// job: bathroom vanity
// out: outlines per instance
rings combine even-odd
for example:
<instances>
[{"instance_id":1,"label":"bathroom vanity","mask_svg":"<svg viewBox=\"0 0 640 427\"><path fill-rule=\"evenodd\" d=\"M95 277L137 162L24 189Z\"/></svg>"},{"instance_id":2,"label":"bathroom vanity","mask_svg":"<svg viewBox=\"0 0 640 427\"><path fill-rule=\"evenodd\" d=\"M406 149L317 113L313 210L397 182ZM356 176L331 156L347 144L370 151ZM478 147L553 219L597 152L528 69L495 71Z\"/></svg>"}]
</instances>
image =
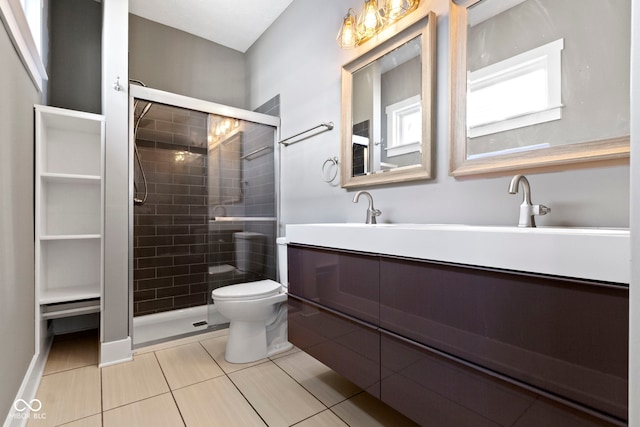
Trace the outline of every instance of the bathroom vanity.
<instances>
[{"instance_id":1,"label":"bathroom vanity","mask_svg":"<svg viewBox=\"0 0 640 427\"><path fill-rule=\"evenodd\" d=\"M555 229L524 231L509 227L322 224L287 226L289 278L289 341L420 424L450 426L625 425L627 415L628 325L628 232L624 230ZM539 250L537 244L554 245L526 261L511 263L519 268L507 268L501 259L492 258L502 251L513 254L520 248L506 243L515 236L511 244L532 243L524 252ZM582 259L585 269L570 261L591 243L601 269L588 265L593 259ZM459 238L468 243L456 251L450 246ZM563 254L554 252L559 247L571 248L577 241L581 245ZM427 254L421 247L439 248L443 250ZM326 242L335 231L334 247Z\"/></svg>"}]
</instances>

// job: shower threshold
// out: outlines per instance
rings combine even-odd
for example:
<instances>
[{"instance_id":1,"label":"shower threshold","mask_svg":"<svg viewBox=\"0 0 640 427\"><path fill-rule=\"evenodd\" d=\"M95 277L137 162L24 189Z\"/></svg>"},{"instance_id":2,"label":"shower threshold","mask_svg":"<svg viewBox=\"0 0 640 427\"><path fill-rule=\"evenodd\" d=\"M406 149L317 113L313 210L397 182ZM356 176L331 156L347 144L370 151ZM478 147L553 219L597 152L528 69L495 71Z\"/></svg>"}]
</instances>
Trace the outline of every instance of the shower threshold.
<instances>
[{"instance_id":1,"label":"shower threshold","mask_svg":"<svg viewBox=\"0 0 640 427\"><path fill-rule=\"evenodd\" d=\"M134 331L133 338L134 348L154 344L165 341L214 330L223 329L228 327L228 320L223 317L216 312L212 312L208 320L208 310L216 310L214 306L210 308L206 305L202 305L194 307L134 317L133 322ZM210 320L215 322L209 325Z\"/></svg>"}]
</instances>

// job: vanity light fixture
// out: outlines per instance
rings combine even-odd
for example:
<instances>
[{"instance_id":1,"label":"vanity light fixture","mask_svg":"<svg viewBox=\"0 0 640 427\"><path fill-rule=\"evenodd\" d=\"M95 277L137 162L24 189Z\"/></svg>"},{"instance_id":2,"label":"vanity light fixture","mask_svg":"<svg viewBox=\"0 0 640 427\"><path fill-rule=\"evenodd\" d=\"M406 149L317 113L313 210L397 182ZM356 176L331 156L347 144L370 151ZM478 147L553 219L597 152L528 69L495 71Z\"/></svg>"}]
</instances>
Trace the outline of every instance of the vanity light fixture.
<instances>
[{"instance_id":1,"label":"vanity light fixture","mask_svg":"<svg viewBox=\"0 0 640 427\"><path fill-rule=\"evenodd\" d=\"M337 37L337 42L341 48L353 48L365 42L380 32L388 25L392 24L416 9L421 0L384 0L384 5L381 9L378 4L378 0L365 0L362 11L356 16L356 12L350 8L345 16Z\"/></svg>"}]
</instances>

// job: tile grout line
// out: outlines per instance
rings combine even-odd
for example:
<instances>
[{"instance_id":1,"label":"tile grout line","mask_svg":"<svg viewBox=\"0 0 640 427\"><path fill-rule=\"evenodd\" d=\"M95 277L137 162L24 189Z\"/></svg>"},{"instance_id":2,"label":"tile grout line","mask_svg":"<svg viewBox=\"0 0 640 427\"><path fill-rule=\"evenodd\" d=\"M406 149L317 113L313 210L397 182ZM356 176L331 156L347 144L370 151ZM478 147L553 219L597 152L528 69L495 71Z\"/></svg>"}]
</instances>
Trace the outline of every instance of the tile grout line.
<instances>
[{"instance_id":1,"label":"tile grout line","mask_svg":"<svg viewBox=\"0 0 640 427\"><path fill-rule=\"evenodd\" d=\"M162 374L166 384L169 389L169 394L170 392L171 397L175 404L179 414L184 426L186 426L186 422L175 397L173 393L173 391L166 377L166 375L162 366L155 351L153 351L154 358L155 358L157 362ZM174 348L176 347L172 347L170 348ZM155 397L157 396L152 396Z\"/></svg>"},{"instance_id":2,"label":"tile grout line","mask_svg":"<svg viewBox=\"0 0 640 427\"><path fill-rule=\"evenodd\" d=\"M104 397L103 382L104 384L103 377L103 368L99 366L100 374L100 410L101 408L100 416L101 426L104 426Z\"/></svg>"},{"instance_id":3,"label":"tile grout line","mask_svg":"<svg viewBox=\"0 0 640 427\"><path fill-rule=\"evenodd\" d=\"M254 411L266 426L269 425L256 408L255 408L230 377L228 373L217 363L213 357L207 350L201 342L202 341L198 341L198 342L213 361L219 366L222 371L224 375L238 391L248 404ZM252 367L250 366L242 369L246 369ZM258 366L259 364L253 366ZM233 372L238 372L237 370Z\"/></svg>"},{"instance_id":4,"label":"tile grout line","mask_svg":"<svg viewBox=\"0 0 640 427\"><path fill-rule=\"evenodd\" d=\"M42 375L43 378L47 376L53 375L70 371L77 369L93 366L97 366L96 365L95 363L88 363L88 364L66 368L61 370L47 373Z\"/></svg>"},{"instance_id":5,"label":"tile grout line","mask_svg":"<svg viewBox=\"0 0 640 427\"><path fill-rule=\"evenodd\" d=\"M307 389L304 385L299 382L290 374L276 363L272 361L272 363L282 371L288 376L297 384L301 387L317 400L325 409L313 415L312 416L316 415L322 412L325 412L323 411L330 408L326 405L317 397L315 395L312 391ZM283 359L290 356L289 354L288 356L285 356L281 359Z\"/></svg>"},{"instance_id":6,"label":"tile grout line","mask_svg":"<svg viewBox=\"0 0 640 427\"><path fill-rule=\"evenodd\" d=\"M198 341L200 344L204 349L207 354L216 364L222 371L226 376L230 375L224 369L209 352L206 348L202 343L202 341ZM264 359L259 359L261 360L265 360L262 362L253 364L253 365L242 367L229 373L233 373L237 372L256 366L260 365L269 361L270 361L269 357ZM254 362L249 362L252 363Z\"/></svg>"},{"instance_id":7,"label":"tile grout line","mask_svg":"<svg viewBox=\"0 0 640 427\"><path fill-rule=\"evenodd\" d=\"M225 373L225 375L231 383L238 391L243 398L244 398L247 403L254 411L263 422L266 426L270 426L259 412L253 405L245 395L236 384L230 377L229 375Z\"/></svg>"},{"instance_id":8,"label":"tile grout line","mask_svg":"<svg viewBox=\"0 0 640 427\"><path fill-rule=\"evenodd\" d=\"M364 389L353 395L338 402L330 407L324 404L312 391L308 389L280 366L271 357L267 357L264 362L242 368L230 373L234 373L270 362L282 371L296 383L306 391L324 407L324 409L291 425L293 426L320 414L321 413L328 410L342 421L348 426L350 425L330 408L350 399L351 398L364 392ZM245 399L253 409L267 425L268 425L262 416L242 392L235 383L226 371L223 370L224 374ZM293 353L274 358L277 359L284 359L294 355L298 352ZM212 355L207 350L207 354L215 361ZM204 347L200 341L200 344Z\"/></svg>"},{"instance_id":9,"label":"tile grout line","mask_svg":"<svg viewBox=\"0 0 640 427\"><path fill-rule=\"evenodd\" d=\"M362 388L359 392L353 395L348 398L341 401L335 404L328 408L329 412L330 411L338 418L348 426L350 426L350 424L337 413L332 409L339 405L364 393L368 393L363 389Z\"/></svg>"}]
</instances>

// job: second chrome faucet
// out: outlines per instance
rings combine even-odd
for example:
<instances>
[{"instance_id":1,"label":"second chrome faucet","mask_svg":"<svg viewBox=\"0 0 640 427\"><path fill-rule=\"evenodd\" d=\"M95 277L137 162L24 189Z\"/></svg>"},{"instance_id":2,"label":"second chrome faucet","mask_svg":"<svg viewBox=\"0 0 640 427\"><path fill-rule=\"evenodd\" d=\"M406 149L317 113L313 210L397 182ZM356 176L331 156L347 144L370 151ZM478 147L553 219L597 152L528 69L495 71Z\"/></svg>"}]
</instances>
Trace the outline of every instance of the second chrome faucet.
<instances>
[{"instance_id":1,"label":"second chrome faucet","mask_svg":"<svg viewBox=\"0 0 640 427\"><path fill-rule=\"evenodd\" d=\"M531 201L531 191L529 182L524 175L517 175L512 178L509 187L509 193L514 194L518 193L519 186L522 184L524 194L522 203L520 206L520 211L518 227L536 227L534 215L545 215L551 211L551 209L543 205L533 205Z\"/></svg>"},{"instance_id":2,"label":"second chrome faucet","mask_svg":"<svg viewBox=\"0 0 640 427\"><path fill-rule=\"evenodd\" d=\"M374 208L373 202L373 198L369 192L365 191L358 191L354 196L353 203L357 203L359 201L359 197L362 195L367 196L369 204L368 205L366 219L366 224L376 224L376 217L381 215L383 213L379 210Z\"/></svg>"}]
</instances>

